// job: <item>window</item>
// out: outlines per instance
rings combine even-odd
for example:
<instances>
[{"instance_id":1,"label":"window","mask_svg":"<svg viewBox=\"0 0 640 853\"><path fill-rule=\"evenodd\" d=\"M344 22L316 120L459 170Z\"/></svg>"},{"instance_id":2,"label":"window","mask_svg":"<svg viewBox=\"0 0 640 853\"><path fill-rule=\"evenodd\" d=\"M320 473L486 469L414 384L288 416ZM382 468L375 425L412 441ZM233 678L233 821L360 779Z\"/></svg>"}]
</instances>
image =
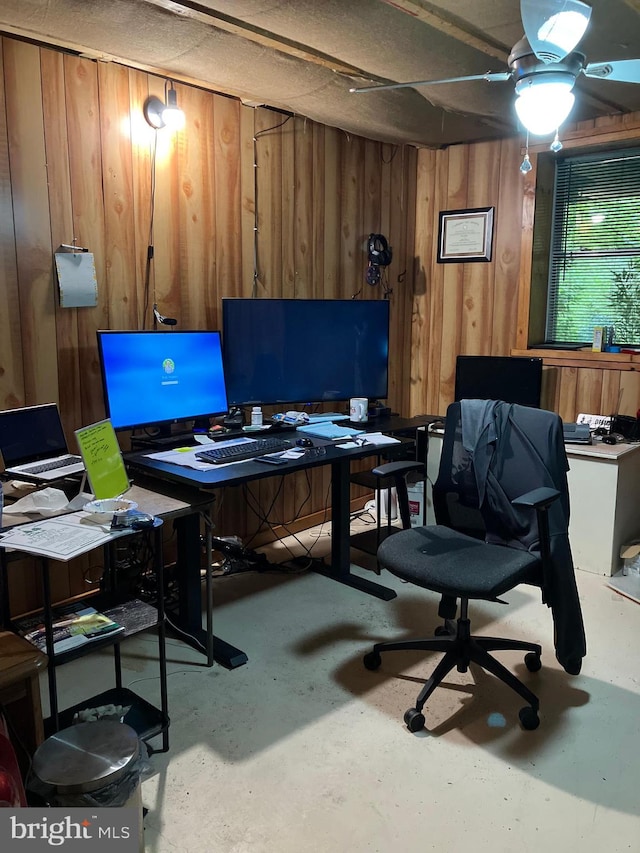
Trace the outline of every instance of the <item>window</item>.
<instances>
[{"instance_id":1,"label":"window","mask_svg":"<svg viewBox=\"0 0 640 853\"><path fill-rule=\"evenodd\" d=\"M592 340L594 326L613 326L615 344L640 345L640 148L561 158L556 161L545 339L548 343L587 344Z\"/></svg>"}]
</instances>

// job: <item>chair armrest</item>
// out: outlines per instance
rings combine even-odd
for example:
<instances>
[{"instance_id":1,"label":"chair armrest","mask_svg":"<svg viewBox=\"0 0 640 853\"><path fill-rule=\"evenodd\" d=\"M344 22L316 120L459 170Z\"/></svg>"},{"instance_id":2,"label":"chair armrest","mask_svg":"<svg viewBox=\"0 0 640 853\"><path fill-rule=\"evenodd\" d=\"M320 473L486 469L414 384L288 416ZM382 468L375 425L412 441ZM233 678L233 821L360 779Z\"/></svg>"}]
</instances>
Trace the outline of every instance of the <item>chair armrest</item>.
<instances>
[{"instance_id":1,"label":"chair armrest","mask_svg":"<svg viewBox=\"0 0 640 853\"><path fill-rule=\"evenodd\" d=\"M412 471L417 471L424 472L425 468L424 463L417 461L407 460L385 463L370 470L376 476L382 477L389 476L394 477L403 476Z\"/></svg>"},{"instance_id":2,"label":"chair armrest","mask_svg":"<svg viewBox=\"0 0 640 853\"><path fill-rule=\"evenodd\" d=\"M512 505L530 507L536 509L544 509L560 497L560 491L547 487L541 487L530 491L520 496L512 501Z\"/></svg>"},{"instance_id":3,"label":"chair armrest","mask_svg":"<svg viewBox=\"0 0 640 853\"><path fill-rule=\"evenodd\" d=\"M372 469L371 473L379 477L392 477L395 481L395 485L398 502L398 506L402 523L404 529L408 529L411 527L410 514L407 485L405 477L409 472L420 472L424 474L426 470L424 463L417 461L397 461L383 464Z\"/></svg>"}]
</instances>

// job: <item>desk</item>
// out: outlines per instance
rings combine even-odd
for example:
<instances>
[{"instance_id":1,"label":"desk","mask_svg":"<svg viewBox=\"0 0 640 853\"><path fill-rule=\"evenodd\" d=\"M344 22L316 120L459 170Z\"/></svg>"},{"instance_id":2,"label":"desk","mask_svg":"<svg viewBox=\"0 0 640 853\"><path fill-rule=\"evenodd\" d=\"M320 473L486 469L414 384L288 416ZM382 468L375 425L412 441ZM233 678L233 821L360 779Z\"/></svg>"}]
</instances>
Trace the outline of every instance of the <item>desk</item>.
<instances>
[{"instance_id":1,"label":"desk","mask_svg":"<svg viewBox=\"0 0 640 853\"><path fill-rule=\"evenodd\" d=\"M329 578L385 600L390 600L396 596L396 591L351 573L350 556L350 461L377 455L381 448L372 444L350 449L341 449L328 442L317 439L316 444L325 447L325 455L305 455L282 466L270 466L251 460L224 466L213 466L205 472L150 458L149 451L132 453L126 456L127 467L133 472L134 480L140 474L147 478L207 491L223 487L241 485L248 482L331 464L332 481L331 486L331 565L313 569ZM184 565L185 598L192 602L200 599L200 570L198 566ZM217 661L230 668L240 665L230 658L219 641L215 644L214 655ZM184 540L181 545L192 550L197 546L193 538L197 533L191 530L191 541ZM396 446L400 451L408 440L402 438L398 445L384 445L385 452L391 452ZM211 619L211 601L207 595L207 622ZM201 630L201 615L198 613L198 625L193 624L191 628ZM199 532L196 543L199 549ZM207 557L210 565L210 553Z\"/></svg>"},{"instance_id":2,"label":"desk","mask_svg":"<svg viewBox=\"0 0 640 853\"><path fill-rule=\"evenodd\" d=\"M567 444L566 449L569 465L568 479L570 510L569 536L575 568L588 572L608 576L614 575L620 568L620 546L640 537L640 516L637 509L640 504L640 444L621 443L613 446L596 443L584 446ZM427 476L430 484L436 481L442 446L442 435L430 431L428 437ZM435 523L431 493L428 489L427 510L427 524Z\"/></svg>"}]
</instances>

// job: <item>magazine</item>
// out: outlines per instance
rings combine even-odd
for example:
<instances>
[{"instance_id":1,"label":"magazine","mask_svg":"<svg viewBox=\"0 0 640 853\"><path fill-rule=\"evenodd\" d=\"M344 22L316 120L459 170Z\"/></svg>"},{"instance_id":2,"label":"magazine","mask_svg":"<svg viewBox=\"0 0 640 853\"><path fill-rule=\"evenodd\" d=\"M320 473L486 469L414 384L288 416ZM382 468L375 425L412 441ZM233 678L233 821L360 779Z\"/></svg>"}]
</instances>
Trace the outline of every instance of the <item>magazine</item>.
<instances>
[{"instance_id":1,"label":"magazine","mask_svg":"<svg viewBox=\"0 0 640 853\"><path fill-rule=\"evenodd\" d=\"M124 631L124 627L91 607L79 607L78 609L55 613L53 619L53 630L54 652L58 654L92 642ZM38 647L41 651L46 652L46 633L42 613L36 616L20 619L17 626L21 635Z\"/></svg>"}]
</instances>

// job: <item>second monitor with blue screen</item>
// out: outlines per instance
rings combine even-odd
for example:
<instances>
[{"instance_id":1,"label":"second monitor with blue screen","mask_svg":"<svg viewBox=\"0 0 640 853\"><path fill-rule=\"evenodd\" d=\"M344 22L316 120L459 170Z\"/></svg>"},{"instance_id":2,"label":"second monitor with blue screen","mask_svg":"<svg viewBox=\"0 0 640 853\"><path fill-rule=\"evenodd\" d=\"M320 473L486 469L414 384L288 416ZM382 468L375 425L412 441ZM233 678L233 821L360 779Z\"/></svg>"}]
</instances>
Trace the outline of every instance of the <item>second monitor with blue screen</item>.
<instances>
[{"instance_id":1,"label":"second monitor with blue screen","mask_svg":"<svg viewBox=\"0 0 640 853\"><path fill-rule=\"evenodd\" d=\"M223 340L225 372L230 405L309 403L344 401L354 397L365 397L371 400L386 399L388 392L389 304L388 300L244 298L222 298Z\"/></svg>"},{"instance_id":2,"label":"second monitor with blue screen","mask_svg":"<svg viewBox=\"0 0 640 853\"><path fill-rule=\"evenodd\" d=\"M98 331L97 335L106 413L116 430L150 426L164 426L177 422L201 419L226 413L228 408L222 361L220 333L216 331L150 331Z\"/></svg>"}]
</instances>

